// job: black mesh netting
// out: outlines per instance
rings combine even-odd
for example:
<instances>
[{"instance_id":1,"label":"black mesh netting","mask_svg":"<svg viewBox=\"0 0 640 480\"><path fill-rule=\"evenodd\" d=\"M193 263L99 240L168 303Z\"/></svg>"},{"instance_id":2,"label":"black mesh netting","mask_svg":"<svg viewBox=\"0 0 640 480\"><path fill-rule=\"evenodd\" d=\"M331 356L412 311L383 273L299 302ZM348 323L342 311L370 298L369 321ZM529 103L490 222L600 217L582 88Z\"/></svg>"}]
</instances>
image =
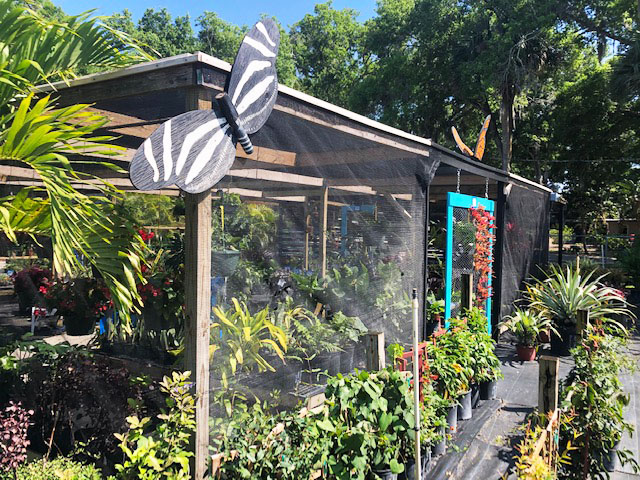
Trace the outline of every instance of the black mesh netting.
<instances>
[{"instance_id":1,"label":"black mesh netting","mask_svg":"<svg viewBox=\"0 0 640 480\"><path fill-rule=\"evenodd\" d=\"M524 287L524 283L530 275L538 273L538 266L546 265L548 261L548 240L550 203L549 198L549 193L533 190L513 184L511 190L507 198L505 216L501 299L500 312L501 316L509 314L513 307L513 302L520 297L520 292Z\"/></svg>"}]
</instances>

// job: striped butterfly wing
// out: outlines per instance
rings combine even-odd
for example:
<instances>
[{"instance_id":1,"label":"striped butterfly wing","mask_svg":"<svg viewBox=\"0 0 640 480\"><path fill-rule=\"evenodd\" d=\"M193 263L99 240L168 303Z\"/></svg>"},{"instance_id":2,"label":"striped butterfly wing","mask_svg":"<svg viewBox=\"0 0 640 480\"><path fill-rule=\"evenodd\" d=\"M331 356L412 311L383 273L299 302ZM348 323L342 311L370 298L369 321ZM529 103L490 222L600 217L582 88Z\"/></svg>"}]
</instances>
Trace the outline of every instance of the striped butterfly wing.
<instances>
[{"instance_id":1,"label":"striped butterfly wing","mask_svg":"<svg viewBox=\"0 0 640 480\"><path fill-rule=\"evenodd\" d=\"M250 134L257 132L267 120L272 110L276 100L278 83L275 65L280 39L280 34L277 24L272 20L266 18L256 23L244 38L235 59L229 80L227 92L238 113L239 124Z\"/></svg>"},{"instance_id":2,"label":"striped butterfly wing","mask_svg":"<svg viewBox=\"0 0 640 480\"><path fill-rule=\"evenodd\" d=\"M475 149L475 157L479 160L481 160L484 154L485 149L486 145L486 137L491 118L491 115L488 115L483 122L483 126L479 135L477 143Z\"/></svg>"},{"instance_id":3,"label":"striped butterfly wing","mask_svg":"<svg viewBox=\"0 0 640 480\"><path fill-rule=\"evenodd\" d=\"M227 173L235 158L235 144L229 124L214 101L213 109L186 112L167 121L152 133L134 155L130 168L130 177L133 184L140 190L157 190L174 183L187 193L199 193L213 186Z\"/></svg>"}]
</instances>

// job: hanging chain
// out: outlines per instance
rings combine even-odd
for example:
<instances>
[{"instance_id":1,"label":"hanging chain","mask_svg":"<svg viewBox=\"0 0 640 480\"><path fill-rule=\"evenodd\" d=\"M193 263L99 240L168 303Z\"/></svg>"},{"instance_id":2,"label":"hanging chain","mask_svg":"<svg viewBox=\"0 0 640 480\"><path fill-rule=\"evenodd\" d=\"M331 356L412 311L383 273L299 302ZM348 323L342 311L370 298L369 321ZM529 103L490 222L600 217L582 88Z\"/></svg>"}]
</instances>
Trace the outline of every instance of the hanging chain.
<instances>
[{"instance_id":1,"label":"hanging chain","mask_svg":"<svg viewBox=\"0 0 640 480\"><path fill-rule=\"evenodd\" d=\"M457 169L457 178L456 193L460 193L460 186L461 170L459 169Z\"/></svg>"},{"instance_id":2,"label":"hanging chain","mask_svg":"<svg viewBox=\"0 0 640 480\"><path fill-rule=\"evenodd\" d=\"M485 178L485 198L488 199L488 193L489 189L488 178Z\"/></svg>"}]
</instances>

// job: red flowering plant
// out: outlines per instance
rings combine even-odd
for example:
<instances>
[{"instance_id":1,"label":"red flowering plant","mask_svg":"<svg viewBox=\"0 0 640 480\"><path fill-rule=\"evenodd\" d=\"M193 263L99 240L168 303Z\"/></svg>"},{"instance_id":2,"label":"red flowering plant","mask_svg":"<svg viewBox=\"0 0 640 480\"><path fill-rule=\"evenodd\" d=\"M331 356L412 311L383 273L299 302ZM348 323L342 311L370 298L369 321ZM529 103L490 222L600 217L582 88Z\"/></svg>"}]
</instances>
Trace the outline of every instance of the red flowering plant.
<instances>
[{"instance_id":1,"label":"red flowering plant","mask_svg":"<svg viewBox=\"0 0 640 480\"><path fill-rule=\"evenodd\" d=\"M79 277L65 282L54 282L48 285L41 287L40 292L44 294L45 299L47 306L50 310L56 308L58 313L66 317L82 318L89 319L98 319L107 313L113 306L109 289L106 286L103 281L92 278Z\"/></svg>"},{"instance_id":2,"label":"red flowering plant","mask_svg":"<svg viewBox=\"0 0 640 480\"><path fill-rule=\"evenodd\" d=\"M484 205L479 207L470 209L473 223L476 229L475 237L474 268L476 280L476 289L475 304L478 308L482 308L487 300L491 295L491 290L489 284L489 279L492 272L492 266L493 260L492 247L495 237L493 231L496 228L494 223L495 217L485 210Z\"/></svg>"},{"instance_id":3,"label":"red flowering plant","mask_svg":"<svg viewBox=\"0 0 640 480\"><path fill-rule=\"evenodd\" d=\"M33 306L37 306L42 303L41 290L43 286L47 286L51 277L51 271L34 265L21 271L14 275L13 279L14 285L14 290L18 298L19 304L19 308L21 312L27 312Z\"/></svg>"}]
</instances>

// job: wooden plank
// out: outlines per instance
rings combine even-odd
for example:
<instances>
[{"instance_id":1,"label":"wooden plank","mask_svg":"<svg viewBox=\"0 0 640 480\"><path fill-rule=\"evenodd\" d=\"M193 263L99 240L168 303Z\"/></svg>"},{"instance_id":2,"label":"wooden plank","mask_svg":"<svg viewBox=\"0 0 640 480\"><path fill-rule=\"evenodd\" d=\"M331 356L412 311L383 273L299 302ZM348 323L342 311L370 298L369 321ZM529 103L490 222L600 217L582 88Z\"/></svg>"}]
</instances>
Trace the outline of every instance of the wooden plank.
<instances>
[{"instance_id":1,"label":"wooden plank","mask_svg":"<svg viewBox=\"0 0 640 480\"><path fill-rule=\"evenodd\" d=\"M282 150L278 150L254 145L254 152L251 154L246 154L240 144L238 144L236 150L236 157L242 159L247 159L263 163L287 166L294 166L296 162L296 153Z\"/></svg>"},{"instance_id":2,"label":"wooden plank","mask_svg":"<svg viewBox=\"0 0 640 480\"><path fill-rule=\"evenodd\" d=\"M367 332L366 350L367 370L370 371L378 371L384 369L386 365L385 350L385 341L384 332Z\"/></svg>"},{"instance_id":3,"label":"wooden plank","mask_svg":"<svg viewBox=\"0 0 640 480\"><path fill-rule=\"evenodd\" d=\"M327 248L328 208L328 195L329 191L328 187L324 187L323 192L322 198L320 226L321 230L321 239L320 244L321 250L320 254L321 258L321 277L325 279L327 272Z\"/></svg>"},{"instance_id":4,"label":"wooden plank","mask_svg":"<svg viewBox=\"0 0 640 480\"><path fill-rule=\"evenodd\" d=\"M473 303L472 296L473 298L473 275L468 273L463 273L461 276L461 301L460 312L462 313L468 310L471 310Z\"/></svg>"},{"instance_id":5,"label":"wooden plank","mask_svg":"<svg viewBox=\"0 0 640 480\"><path fill-rule=\"evenodd\" d=\"M578 336L582 336L586 330L589 324L590 318L590 314L589 310L578 310L576 317L576 332Z\"/></svg>"},{"instance_id":6,"label":"wooden plank","mask_svg":"<svg viewBox=\"0 0 640 480\"><path fill-rule=\"evenodd\" d=\"M305 210L305 230L304 257L304 261L305 271L309 270L310 244L311 226L311 216L308 212L309 210L308 201L308 197L305 200L304 212Z\"/></svg>"},{"instance_id":7,"label":"wooden plank","mask_svg":"<svg viewBox=\"0 0 640 480\"><path fill-rule=\"evenodd\" d=\"M263 180L277 182L320 187L323 185L323 178L317 177L294 174L263 169L232 169L226 174L231 177L244 178L258 180Z\"/></svg>"},{"instance_id":8,"label":"wooden plank","mask_svg":"<svg viewBox=\"0 0 640 480\"><path fill-rule=\"evenodd\" d=\"M185 345L185 368L192 372L191 380L195 382L196 408L196 431L193 439L194 455L191 459L193 479L200 480L206 477L209 452L209 362L211 282L211 190L196 194L185 194L185 296L186 312ZM211 106L204 91L193 90L187 98L186 106L187 110L207 108Z\"/></svg>"},{"instance_id":9,"label":"wooden plank","mask_svg":"<svg viewBox=\"0 0 640 480\"><path fill-rule=\"evenodd\" d=\"M538 409L540 413L554 412L558 407L559 375L559 360L557 357L542 355L539 359L539 374L538 397Z\"/></svg>"}]
</instances>

